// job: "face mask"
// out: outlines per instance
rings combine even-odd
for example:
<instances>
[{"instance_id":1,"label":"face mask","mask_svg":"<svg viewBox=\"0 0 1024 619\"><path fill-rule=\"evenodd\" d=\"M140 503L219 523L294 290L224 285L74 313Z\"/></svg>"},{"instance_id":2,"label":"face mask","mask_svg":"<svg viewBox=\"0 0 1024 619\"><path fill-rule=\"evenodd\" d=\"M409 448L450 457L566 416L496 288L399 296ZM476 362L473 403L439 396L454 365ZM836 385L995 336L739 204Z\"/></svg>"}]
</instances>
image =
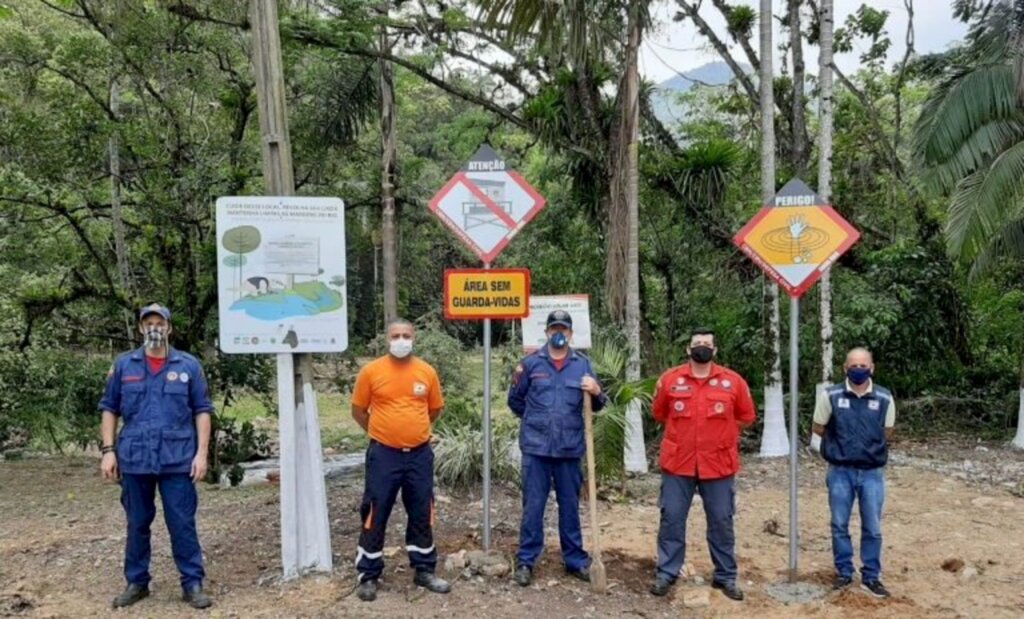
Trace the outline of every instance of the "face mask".
<instances>
[{"instance_id":1,"label":"face mask","mask_svg":"<svg viewBox=\"0 0 1024 619\"><path fill-rule=\"evenodd\" d=\"M857 385L861 385L867 382L871 378L872 370L868 368L847 368L846 375L852 384Z\"/></svg>"},{"instance_id":2,"label":"face mask","mask_svg":"<svg viewBox=\"0 0 1024 619\"><path fill-rule=\"evenodd\" d=\"M413 341L408 339L397 339L389 341L389 351L391 355L397 358L405 358L411 354L413 347Z\"/></svg>"},{"instance_id":3,"label":"face mask","mask_svg":"<svg viewBox=\"0 0 1024 619\"><path fill-rule=\"evenodd\" d=\"M557 331L550 336L549 340L553 348L558 349L565 348L568 344L568 339L564 332Z\"/></svg>"},{"instance_id":4,"label":"face mask","mask_svg":"<svg viewBox=\"0 0 1024 619\"><path fill-rule=\"evenodd\" d=\"M697 363L707 363L711 361L714 355L714 351L713 348L706 346L695 346L690 349L690 358Z\"/></svg>"},{"instance_id":5,"label":"face mask","mask_svg":"<svg viewBox=\"0 0 1024 619\"><path fill-rule=\"evenodd\" d=\"M163 347L166 343L166 328L154 326L144 330L144 337L145 347L148 349L154 349Z\"/></svg>"}]
</instances>

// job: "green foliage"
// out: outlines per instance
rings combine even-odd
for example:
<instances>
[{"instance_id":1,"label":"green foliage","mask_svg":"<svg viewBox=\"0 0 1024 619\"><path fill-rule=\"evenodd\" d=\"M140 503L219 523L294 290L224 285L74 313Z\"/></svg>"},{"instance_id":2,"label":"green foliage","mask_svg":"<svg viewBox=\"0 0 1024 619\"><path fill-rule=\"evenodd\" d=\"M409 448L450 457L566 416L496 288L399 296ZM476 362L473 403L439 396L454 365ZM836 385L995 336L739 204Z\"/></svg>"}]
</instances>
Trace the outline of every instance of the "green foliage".
<instances>
[{"instance_id":1,"label":"green foliage","mask_svg":"<svg viewBox=\"0 0 1024 619\"><path fill-rule=\"evenodd\" d=\"M110 364L109 359L60 350L40 349L24 353L0 351L0 448L30 446L61 451L68 445L83 447L99 441L98 429L100 417L97 408Z\"/></svg>"},{"instance_id":2,"label":"green foliage","mask_svg":"<svg viewBox=\"0 0 1024 619\"><path fill-rule=\"evenodd\" d=\"M246 462L269 457L270 453L269 438L265 432L259 431L247 420L239 426L234 419L215 414L212 419L213 425L208 460L210 464L206 480L212 483L218 483L223 475L227 475L231 485L236 486L241 482L244 472L240 464Z\"/></svg>"},{"instance_id":3,"label":"green foliage","mask_svg":"<svg viewBox=\"0 0 1024 619\"><path fill-rule=\"evenodd\" d=\"M435 425L434 432L437 442L435 446L435 474L439 483L449 487L463 489L478 486L482 478L483 458L482 406L479 402L456 396L447 398L445 412ZM506 417L494 419L492 426L492 479L497 482L518 483L518 467L512 457L516 436L516 423Z\"/></svg>"}]
</instances>

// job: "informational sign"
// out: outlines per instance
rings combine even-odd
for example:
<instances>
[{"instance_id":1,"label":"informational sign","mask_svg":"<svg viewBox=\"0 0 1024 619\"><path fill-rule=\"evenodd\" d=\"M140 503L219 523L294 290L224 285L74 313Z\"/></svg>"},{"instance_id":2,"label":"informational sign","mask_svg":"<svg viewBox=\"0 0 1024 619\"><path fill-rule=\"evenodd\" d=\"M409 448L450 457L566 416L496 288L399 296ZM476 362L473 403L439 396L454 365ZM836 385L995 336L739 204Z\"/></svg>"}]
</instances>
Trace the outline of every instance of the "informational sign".
<instances>
[{"instance_id":1,"label":"informational sign","mask_svg":"<svg viewBox=\"0 0 1024 619\"><path fill-rule=\"evenodd\" d=\"M543 346L547 341L546 330L546 319L551 312L560 309L569 313L573 323L573 333L570 346L577 349L589 349L592 345L589 312L589 296L584 294L574 295L534 296L530 298L530 314L521 321L523 337L523 348L527 351L533 351Z\"/></svg>"},{"instance_id":2,"label":"informational sign","mask_svg":"<svg viewBox=\"0 0 1024 619\"><path fill-rule=\"evenodd\" d=\"M793 179L782 188L774 198L774 203L764 207L734 236L734 243L791 296L798 298L814 285L824 272L859 239L860 233L855 229L801 180Z\"/></svg>"},{"instance_id":3,"label":"informational sign","mask_svg":"<svg viewBox=\"0 0 1024 619\"><path fill-rule=\"evenodd\" d=\"M526 269L450 269L445 271L444 287L445 309L445 318L452 320L510 319L526 317L529 312L530 271Z\"/></svg>"},{"instance_id":4,"label":"informational sign","mask_svg":"<svg viewBox=\"0 0 1024 619\"><path fill-rule=\"evenodd\" d=\"M483 145L462 170L457 173L434 197L429 204L430 210L446 225L486 264L491 263L523 227L545 207L546 201L518 172L507 168L506 162L487 145Z\"/></svg>"},{"instance_id":5,"label":"informational sign","mask_svg":"<svg viewBox=\"0 0 1024 619\"><path fill-rule=\"evenodd\" d=\"M290 353L343 352L348 345L344 205L340 199L315 197L269 197L244 196L218 198L216 220L220 337L220 349L226 353Z\"/></svg>"}]
</instances>

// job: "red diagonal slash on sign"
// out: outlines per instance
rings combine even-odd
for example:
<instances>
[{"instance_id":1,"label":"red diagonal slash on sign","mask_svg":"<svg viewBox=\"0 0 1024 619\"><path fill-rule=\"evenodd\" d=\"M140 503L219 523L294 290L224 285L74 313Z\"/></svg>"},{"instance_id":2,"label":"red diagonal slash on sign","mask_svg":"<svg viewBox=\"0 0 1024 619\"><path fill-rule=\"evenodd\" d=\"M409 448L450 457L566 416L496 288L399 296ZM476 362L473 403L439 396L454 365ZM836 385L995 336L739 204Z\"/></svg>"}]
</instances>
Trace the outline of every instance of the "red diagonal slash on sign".
<instances>
[{"instance_id":1,"label":"red diagonal slash on sign","mask_svg":"<svg viewBox=\"0 0 1024 619\"><path fill-rule=\"evenodd\" d=\"M457 175L457 179L463 183L485 206L511 230L515 229L518 224L495 202L486 195L464 172L460 171Z\"/></svg>"}]
</instances>

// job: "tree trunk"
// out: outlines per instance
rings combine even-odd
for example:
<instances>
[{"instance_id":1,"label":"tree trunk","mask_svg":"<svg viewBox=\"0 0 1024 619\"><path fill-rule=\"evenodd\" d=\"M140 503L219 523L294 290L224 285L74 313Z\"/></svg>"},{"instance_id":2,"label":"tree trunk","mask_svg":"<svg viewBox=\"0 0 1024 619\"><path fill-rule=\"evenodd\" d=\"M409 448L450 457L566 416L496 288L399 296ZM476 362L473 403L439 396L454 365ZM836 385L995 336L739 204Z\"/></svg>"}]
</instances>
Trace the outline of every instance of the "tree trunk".
<instances>
[{"instance_id":1,"label":"tree trunk","mask_svg":"<svg viewBox=\"0 0 1024 619\"><path fill-rule=\"evenodd\" d=\"M788 0L789 41L792 58L792 87L791 120L792 145L791 152L794 175L800 178L805 173L808 159L807 132L804 102L805 80L805 67L803 55L801 32L800 10L804 0Z\"/></svg>"},{"instance_id":2,"label":"tree trunk","mask_svg":"<svg viewBox=\"0 0 1024 619\"><path fill-rule=\"evenodd\" d=\"M1022 344L1020 354L1020 373L1019 396L1018 421L1017 431L1011 446L1020 449L1024 449L1024 344Z\"/></svg>"},{"instance_id":3,"label":"tree trunk","mask_svg":"<svg viewBox=\"0 0 1024 619\"><path fill-rule=\"evenodd\" d=\"M765 388L765 416L760 455L766 457L784 456L789 454L789 443L784 414L781 365L780 321L779 287L766 278L765 283L769 305L769 318L766 336L770 353L766 365ZM762 140L761 147L761 190L762 204L770 204L775 194L775 150L772 27L771 0L760 0L760 97Z\"/></svg>"},{"instance_id":4,"label":"tree trunk","mask_svg":"<svg viewBox=\"0 0 1024 619\"><path fill-rule=\"evenodd\" d=\"M629 349L626 377L627 382L639 380L641 375L639 273L639 194L638 150L639 140L639 89L638 54L641 38L640 0L635 0L629 5L627 46L625 52L625 73L619 96L620 105L618 135L614 141L616 166L612 169L609 232L609 265L615 264L615 274L609 271L607 285L613 318L625 327ZM626 412L624 461L626 472L644 473L648 470L640 404L630 403Z\"/></svg>"},{"instance_id":5,"label":"tree trunk","mask_svg":"<svg viewBox=\"0 0 1024 619\"><path fill-rule=\"evenodd\" d=\"M115 256L120 277L120 284L129 299L135 301L134 285L128 259L121 199L121 184L119 146L119 127L115 124L108 141L109 169L111 180L111 218L114 235ZM119 95L116 79L111 79L109 93L109 103L112 114L116 117L119 112ZM135 336L134 319L129 309L125 314L125 325L129 340L133 340Z\"/></svg>"},{"instance_id":6,"label":"tree trunk","mask_svg":"<svg viewBox=\"0 0 1024 619\"><path fill-rule=\"evenodd\" d=\"M386 324L398 317L397 266L397 240L395 199L396 157L395 96L393 70L390 62L380 59L380 124L382 144L381 171L382 240L383 258L383 306ZM379 42L382 53L391 51L386 22L380 25ZM385 0L380 7L381 18L387 19L390 2Z\"/></svg>"},{"instance_id":7,"label":"tree trunk","mask_svg":"<svg viewBox=\"0 0 1024 619\"><path fill-rule=\"evenodd\" d=\"M822 0L819 16L820 31L819 76L819 89L820 95L819 110L820 116L818 178L818 193L827 204L831 202L832 135L833 129L833 79L831 66L833 53L833 0ZM820 329L822 373L817 395L821 398L825 386L832 382L832 374L834 359L832 313L832 298L831 271L829 267L823 274L819 284L820 302Z\"/></svg>"}]
</instances>

